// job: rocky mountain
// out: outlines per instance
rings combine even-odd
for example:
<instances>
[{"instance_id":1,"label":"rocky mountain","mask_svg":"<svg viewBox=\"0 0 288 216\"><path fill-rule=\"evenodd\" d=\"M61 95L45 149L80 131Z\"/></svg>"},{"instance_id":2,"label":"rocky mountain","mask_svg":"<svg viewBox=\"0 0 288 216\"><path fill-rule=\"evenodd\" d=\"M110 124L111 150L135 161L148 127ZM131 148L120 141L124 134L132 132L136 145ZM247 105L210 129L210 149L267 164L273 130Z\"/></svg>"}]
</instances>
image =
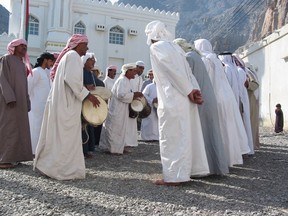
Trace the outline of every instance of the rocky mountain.
<instances>
[{"instance_id":1,"label":"rocky mountain","mask_svg":"<svg viewBox=\"0 0 288 216\"><path fill-rule=\"evenodd\" d=\"M9 11L1 5L0 6L0 34L2 34L4 32L8 33L9 16Z\"/></svg>"},{"instance_id":2,"label":"rocky mountain","mask_svg":"<svg viewBox=\"0 0 288 216\"><path fill-rule=\"evenodd\" d=\"M176 28L176 37L181 37L191 42L199 38L205 38L211 41L216 52L221 52L226 50L233 51L249 42L261 39L264 36L270 34L273 30L283 26L287 21L287 4L288 0L231 0L173 0L119 0L118 3L122 2L127 4L151 8L169 11L179 12L180 16L180 19Z\"/></svg>"}]
</instances>

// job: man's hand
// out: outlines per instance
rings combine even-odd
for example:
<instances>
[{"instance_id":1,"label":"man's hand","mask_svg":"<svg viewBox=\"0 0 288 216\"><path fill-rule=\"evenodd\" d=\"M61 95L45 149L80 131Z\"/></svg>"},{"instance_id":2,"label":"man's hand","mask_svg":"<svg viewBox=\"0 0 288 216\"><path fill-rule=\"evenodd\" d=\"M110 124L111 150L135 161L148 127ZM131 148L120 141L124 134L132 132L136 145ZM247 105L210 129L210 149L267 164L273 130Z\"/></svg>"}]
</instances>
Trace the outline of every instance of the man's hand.
<instances>
[{"instance_id":1,"label":"man's hand","mask_svg":"<svg viewBox=\"0 0 288 216\"><path fill-rule=\"evenodd\" d=\"M93 95L89 93L87 97L90 102L92 102L93 106L95 107L99 107L100 103L101 102L97 99L98 98Z\"/></svg>"},{"instance_id":2,"label":"man's hand","mask_svg":"<svg viewBox=\"0 0 288 216\"><path fill-rule=\"evenodd\" d=\"M144 97L143 96L142 92L134 92L133 100L134 100L140 97Z\"/></svg>"},{"instance_id":3,"label":"man's hand","mask_svg":"<svg viewBox=\"0 0 288 216\"><path fill-rule=\"evenodd\" d=\"M86 88L90 91L95 90L95 86L92 84L88 85L86 85Z\"/></svg>"},{"instance_id":4,"label":"man's hand","mask_svg":"<svg viewBox=\"0 0 288 216\"><path fill-rule=\"evenodd\" d=\"M201 90L193 89L189 95L188 96L191 102L193 102L193 103L201 105L203 102L202 95L200 91Z\"/></svg>"}]
</instances>

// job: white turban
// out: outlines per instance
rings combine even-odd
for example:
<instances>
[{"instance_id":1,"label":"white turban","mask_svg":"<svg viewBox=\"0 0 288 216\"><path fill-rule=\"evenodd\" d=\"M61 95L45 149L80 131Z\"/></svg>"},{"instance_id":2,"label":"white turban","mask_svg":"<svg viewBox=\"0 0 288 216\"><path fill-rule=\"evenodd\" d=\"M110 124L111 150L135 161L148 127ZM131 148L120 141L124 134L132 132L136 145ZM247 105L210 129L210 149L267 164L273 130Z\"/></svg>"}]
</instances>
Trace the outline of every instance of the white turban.
<instances>
[{"instance_id":1,"label":"white turban","mask_svg":"<svg viewBox=\"0 0 288 216\"><path fill-rule=\"evenodd\" d=\"M182 38L178 38L174 40L173 39L173 43L177 44L186 52L192 51L193 50L193 46L184 39Z\"/></svg>"},{"instance_id":2,"label":"white turban","mask_svg":"<svg viewBox=\"0 0 288 216\"><path fill-rule=\"evenodd\" d=\"M171 41L173 40L173 36L172 35L166 28L165 24L160 21L156 20L147 24L146 29L145 27L145 32L147 36L147 44L150 45L152 44L151 40L160 41L158 40L165 41Z\"/></svg>"},{"instance_id":3,"label":"white turban","mask_svg":"<svg viewBox=\"0 0 288 216\"><path fill-rule=\"evenodd\" d=\"M207 57L207 56L212 54L213 56L214 52L213 54L213 49L211 43L206 39L197 39L199 40L195 40L194 43L196 50L198 50L202 55Z\"/></svg>"},{"instance_id":4,"label":"white turban","mask_svg":"<svg viewBox=\"0 0 288 216\"><path fill-rule=\"evenodd\" d=\"M97 61L97 60L94 53L87 52L84 56L81 57L81 58L83 65L84 66L86 62L89 58L95 58L96 63Z\"/></svg>"},{"instance_id":5,"label":"white turban","mask_svg":"<svg viewBox=\"0 0 288 216\"><path fill-rule=\"evenodd\" d=\"M127 63L129 64L124 64L121 69L122 73L122 75L125 75L128 70L131 69L135 69L136 68L136 64L134 63Z\"/></svg>"},{"instance_id":6,"label":"white turban","mask_svg":"<svg viewBox=\"0 0 288 216\"><path fill-rule=\"evenodd\" d=\"M142 61L138 61L137 60L136 65L139 66L145 67L145 63Z\"/></svg>"}]
</instances>

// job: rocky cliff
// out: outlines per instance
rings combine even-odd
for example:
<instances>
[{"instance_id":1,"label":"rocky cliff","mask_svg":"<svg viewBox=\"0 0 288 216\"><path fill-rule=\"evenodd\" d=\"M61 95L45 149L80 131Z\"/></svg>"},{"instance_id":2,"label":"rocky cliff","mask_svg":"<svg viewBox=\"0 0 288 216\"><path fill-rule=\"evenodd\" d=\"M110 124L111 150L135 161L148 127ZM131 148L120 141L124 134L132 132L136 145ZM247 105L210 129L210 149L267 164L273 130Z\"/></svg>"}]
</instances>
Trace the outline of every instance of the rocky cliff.
<instances>
[{"instance_id":1,"label":"rocky cliff","mask_svg":"<svg viewBox=\"0 0 288 216\"><path fill-rule=\"evenodd\" d=\"M4 32L8 33L9 16L9 14L8 10L6 10L1 4L0 7L0 34L2 34Z\"/></svg>"},{"instance_id":2,"label":"rocky cliff","mask_svg":"<svg viewBox=\"0 0 288 216\"><path fill-rule=\"evenodd\" d=\"M259 15L256 23L261 23L261 25L254 25L253 32L251 36L251 41L256 41L265 37L272 33L277 29L281 28L283 26L288 23L288 1L286 0L269 0L265 3L267 3L267 9L264 11Z\"/></svg>"},{"instance_id":3,"label":"rocky cliff","mask_svg":"<svg viewBox=\"0 0 288 216\"><path fill-rule=\"evenodd\" d=\"M249 42L258 40L268 35L275 30L287 23L287 8L288 0L245 0L241 1L235 0L211 0L207 1L199 0L176 0L172 1L168 0L120 0L119 3L121 2L132 5L146 7L168 11L175 11L180 13L180 19L178 24L176 27L176 37L182 37L191 42L199 38L204 38L209 39L212 43L216 52L221 52L226 50L233 51Z\"/></svg>"}]
</instances>

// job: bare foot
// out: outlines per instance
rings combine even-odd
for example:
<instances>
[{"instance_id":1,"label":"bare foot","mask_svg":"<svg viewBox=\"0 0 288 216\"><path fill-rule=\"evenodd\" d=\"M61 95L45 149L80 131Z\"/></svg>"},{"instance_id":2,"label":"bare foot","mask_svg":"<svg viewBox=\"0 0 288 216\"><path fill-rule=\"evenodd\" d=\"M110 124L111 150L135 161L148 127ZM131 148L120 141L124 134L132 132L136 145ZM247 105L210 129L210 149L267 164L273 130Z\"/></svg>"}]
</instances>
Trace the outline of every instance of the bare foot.
<instances>
[{"instance_id":1,"label":"bare foot","mask_svg":"<svg viewBox=\"0 0 288 216\"><path fill-rule=\"evenodd\" d=\"M166 182L162 179L158 180L157 180L153 183L157 185L174 186L178 186L182 183L180 182Z\"/></svg>"}]
</instances>

